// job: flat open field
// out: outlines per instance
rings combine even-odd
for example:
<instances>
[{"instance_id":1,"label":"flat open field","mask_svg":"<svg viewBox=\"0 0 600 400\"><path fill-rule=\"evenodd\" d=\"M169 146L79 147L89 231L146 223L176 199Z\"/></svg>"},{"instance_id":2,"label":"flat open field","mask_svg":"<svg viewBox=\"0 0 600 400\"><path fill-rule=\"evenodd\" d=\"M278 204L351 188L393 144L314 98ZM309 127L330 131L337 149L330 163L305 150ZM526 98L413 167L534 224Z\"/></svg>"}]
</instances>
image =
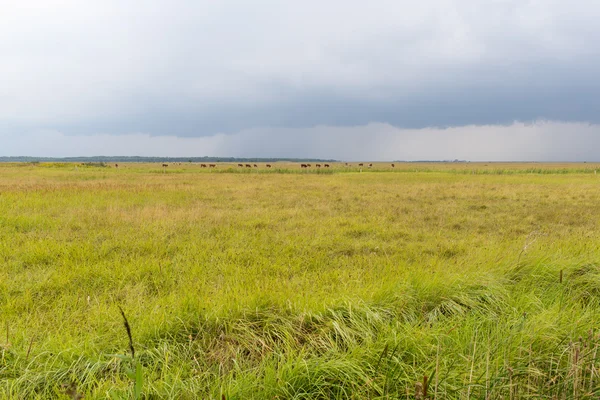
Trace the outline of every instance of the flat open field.
<instances>
[{"instance_id":1,"label":"flat open field","mask_svg":"<svg viewBox=\"0 0 600 400\"><path fill-rule=\"evenodd\" d=\"M214 169L197 165L124 164L110 167L42 163L0 165L0 396L4 398L119 398L230 399L405 398L550 399L597 398L600 394L599 355L600 335L600 179L598 164L395 164L374 164L372 168L334 164L328 169L301 169L299 164L277 163L249 168L220 164ZM133 358L120 307L129 321L135 353Z\"/></svg>"}]
</instances>

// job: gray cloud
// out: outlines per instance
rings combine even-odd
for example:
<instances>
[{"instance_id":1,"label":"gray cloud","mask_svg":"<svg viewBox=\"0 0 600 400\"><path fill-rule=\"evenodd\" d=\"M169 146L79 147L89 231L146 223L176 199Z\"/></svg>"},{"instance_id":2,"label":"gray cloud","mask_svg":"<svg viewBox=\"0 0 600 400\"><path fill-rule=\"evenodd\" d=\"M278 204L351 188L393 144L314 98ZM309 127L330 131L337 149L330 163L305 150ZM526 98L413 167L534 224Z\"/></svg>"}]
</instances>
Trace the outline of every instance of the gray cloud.
<instances>
[{"instance_id":1,"label":"gray cloud","mask_svg":"<svg viewBox=\"0 0 600 400\"><path fill-rule=\"evenodd\" d=\"M599 122L597 72L600 62L598 47L600 4L581 0L567 4L559 1L494 1L483 6L478 0L439 0L420 5L413 2L380 0L370 2L332 0L325 4L312 0L285 4L273 0L204 2L151 0L142 4L114 1L92 2L28 0L3 4L0 19L0 52L4 61L0 67L0 120L23 130L34 128L57 129L71 134L147 132L156 135L208 135L260 126L356 125L377 121L404 127L450 126L538 119Z\"/></svg>"},{"instance_id":2,"label":"gray cloud","mask_svg":"<svg viewBox=\"0 0 600 400\"><path fill-rule=\"evenodd\" d=\"M0 155L69 156L120 155L159 156L205 156L334 158L342 160L404 160L408 161L461 159L473 161L600 161L596 148L600 148L600 125L546 121L527 124L518 122L507 125L462 126L443 129L439 128L404 129L381 123L350 127L319 126L308 128L252 129L230 134L196 137L156 136L145 134L70 136L54 131L41 131L25 135L0 135L3 145Z\"/></svg>"},{"instance_id":3,"label":"gray cloud","mask_svg":"<svg viewBox=\"0 0 600 400\"><path fill-rule=\"evenodd\" d=\"M13 2L0 0L0 132L25 138L40 132L59 132L67 136L92 135L128 135L196 137L260 130L278 132L291 144L320 126L344 127L346 133L358 126L393 126L407 129L511 124L515 121L549 120L600 124L600 89L597 74L600 64L600 48L594 44L600 39L600 3L578 0L567 3L558 0L534 1L507 0L482 3L478 0L438 0L426 2L379 0L368 2L353 0L282 2L274 0L240 1L149 0L142 3L116 1L32 0Z\"/></svg>"}]
</instances>

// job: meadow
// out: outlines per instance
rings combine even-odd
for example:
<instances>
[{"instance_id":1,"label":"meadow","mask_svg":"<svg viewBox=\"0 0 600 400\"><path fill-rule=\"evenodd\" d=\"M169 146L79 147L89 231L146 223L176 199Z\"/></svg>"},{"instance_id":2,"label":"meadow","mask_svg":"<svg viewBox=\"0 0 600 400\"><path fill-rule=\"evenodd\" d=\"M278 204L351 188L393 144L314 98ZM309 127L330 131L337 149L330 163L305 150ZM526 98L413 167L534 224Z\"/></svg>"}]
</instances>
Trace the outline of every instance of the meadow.
<instances>
[{"instance_id":1,"label":"meadow","mask_svg":"<svg viewBox=\"0 0 600 400\"><path fill-rule=\"evenodd\" d=\"M63 163L0 164L0 398L106 399L136 398L209 399L552 399L597 398L600 394L599 358L600 336L600 178L597 164L424 163L374 164L372 169L337 163L329 169L300 170L298 164L282 163L250 169L220 164L212 169L193 164L162 166L158 164L87 165ZM124 315L130 329L132 344L124 324Z\"/></svg>"}]
</instances>

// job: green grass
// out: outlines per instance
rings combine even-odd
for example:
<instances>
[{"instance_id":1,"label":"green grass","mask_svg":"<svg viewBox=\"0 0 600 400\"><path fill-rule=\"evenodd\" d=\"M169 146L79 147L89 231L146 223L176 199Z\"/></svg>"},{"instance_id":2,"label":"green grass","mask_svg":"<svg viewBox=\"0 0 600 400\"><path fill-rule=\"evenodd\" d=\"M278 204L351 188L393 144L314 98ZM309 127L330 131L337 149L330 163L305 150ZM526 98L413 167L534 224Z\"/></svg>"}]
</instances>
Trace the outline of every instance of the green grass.
<instances>
[{"instance_id":1,"label":"green grass","mask_svg":"<svg viewBox=\"0 0 600 400\"><path fill-rule=\"evenodd\" d=\"M600 276L599 262L600 178L590 164L418 164L376 165L370 170L335 165L331 170L303 171L292 163L245 170L223 164L212 170L190 165L123 164L118 167L44 164L0 164L0 396L6 398L136 398L217 399L421 398L426 376L427 398L553 399L596 398L600 395L598 369ZM131 354L119 306L123 309L132 330L135 358Z\"/></svg>"}]
</instances>

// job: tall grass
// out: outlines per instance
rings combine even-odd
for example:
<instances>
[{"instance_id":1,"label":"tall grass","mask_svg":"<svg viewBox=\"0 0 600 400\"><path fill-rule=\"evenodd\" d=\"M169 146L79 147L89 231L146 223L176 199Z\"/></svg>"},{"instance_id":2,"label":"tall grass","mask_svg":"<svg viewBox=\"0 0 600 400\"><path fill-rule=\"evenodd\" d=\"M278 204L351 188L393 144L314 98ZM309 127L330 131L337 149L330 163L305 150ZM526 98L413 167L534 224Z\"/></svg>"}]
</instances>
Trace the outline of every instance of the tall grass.
<instances>
[{"instance_id":1,"label":"tall grass","mask_svg":"<svg viewBox=\"0 0 600 400\"><path fill-rule=\"evenodd\" d=\"M596 177L587 173L551 174L461 174L441 170L428 173L299 174L271 173L212 173L186 166L181 173L156 173L147 165L124 165L118 169L27 166L0 166L0 327L0 393L3 398L240 398L506 398L598 398L598 366L600 277L597 223L600 207ZM131 335L126 334L119 305L126 315Z\"/></svg>"}]
</instances>

